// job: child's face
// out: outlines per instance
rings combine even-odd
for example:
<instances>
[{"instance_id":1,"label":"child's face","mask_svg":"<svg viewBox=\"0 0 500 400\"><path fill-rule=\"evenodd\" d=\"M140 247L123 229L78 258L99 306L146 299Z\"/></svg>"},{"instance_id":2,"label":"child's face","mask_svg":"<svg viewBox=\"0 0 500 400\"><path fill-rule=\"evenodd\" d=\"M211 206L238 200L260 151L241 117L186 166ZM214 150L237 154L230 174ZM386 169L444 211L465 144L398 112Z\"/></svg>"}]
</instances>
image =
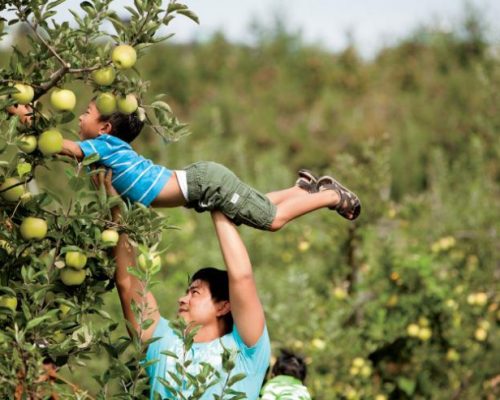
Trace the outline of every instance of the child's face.
<instances>
[{"instance_id":1,"label":"child's face","mask_svg":"<svg viewBox=\"0 0 500 400\"><path fill-rule=\"evenodd\" d=\"M90 102L88 107L86 111L79 117L79 136L81 140L90 139L94 138L105 132L106 126L109 123L99 121L100 115L99 111L98 111L94 102Z\"/></svg>"}]
</instances>

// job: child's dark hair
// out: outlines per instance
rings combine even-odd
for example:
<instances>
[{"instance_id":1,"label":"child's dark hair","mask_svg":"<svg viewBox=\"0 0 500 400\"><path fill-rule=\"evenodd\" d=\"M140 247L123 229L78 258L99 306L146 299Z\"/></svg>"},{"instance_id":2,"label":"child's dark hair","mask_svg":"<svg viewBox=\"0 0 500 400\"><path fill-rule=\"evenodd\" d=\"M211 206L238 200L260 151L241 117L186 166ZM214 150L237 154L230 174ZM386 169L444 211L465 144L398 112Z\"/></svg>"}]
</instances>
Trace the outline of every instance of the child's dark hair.
<instances>
[{"instance_id":1,"label":"child's dark hair","mask_svg":"<svg viewBox=\"0 0 500 400\"><path fill-rule=\"evenodd\" d=\"M281 353L277 359L272 369L272 375L275 376L282 375L286 375L294 377L298 379L303 383L304 383L307 373L307 368L304 360L302 356L297 355L290 351L286 349L280 349Z\"/></svg>"},{"instance_id":2,"label":"child's dark hair","mask_svg":"<svg viewBox=\"0 0 500 400\"><path fill-rule=\"evenodd\" d=\"M198 279L207 283L212 297L215 301L229 301L229 284L227 271L211 267L207 267L199 270L190 278L190 284ZM231 312L229 312L223 316L226 327L226 333L231 332L233 327L233 320Z\"/></svg>"},{"instance_id":3,"label":"child's dark hair","mask_svg":"<svg viewBox=\"0 0 500 400\"><path fill-rule=\"evenodd\" d=\"M119 112L115 112L110 115L106 116L102 115L99 116L99 122L109 122L112 127L110 133L113 136L117 137L125 142L130 143L138 136L144 126L144 122L139 119L138 112L136 111L129 115L124 114Z\"/></svg>"}]
</instances>

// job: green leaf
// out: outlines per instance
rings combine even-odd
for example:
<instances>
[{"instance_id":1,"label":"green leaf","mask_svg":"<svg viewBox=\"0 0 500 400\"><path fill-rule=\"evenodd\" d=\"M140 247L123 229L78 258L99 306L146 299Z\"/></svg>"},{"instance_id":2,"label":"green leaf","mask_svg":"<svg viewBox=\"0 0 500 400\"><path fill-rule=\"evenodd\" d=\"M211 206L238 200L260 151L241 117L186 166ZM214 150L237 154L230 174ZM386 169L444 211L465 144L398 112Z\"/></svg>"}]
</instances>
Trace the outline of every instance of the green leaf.
<instances>
[{"instance_id":1,"label":"green leaf","mask_svg":"<svg viewBox=\"0 0 500 400\"><path fill-rule=\"evenodd\" d=\"M234 375L230 378L227 384L229 386L231 386L239 381L243 380L246 376L246 374L242 373Z\"/></svg>"},{"instance_id":2,"label":"green leaf","mask_svg":"<svg viewBox=\"0 0 500 400\"><path fill-rule=\"evenodd\" d=\"M188 6L184 4L180 3L175 3L171 2L168 6L167 11L169 13L176 11L187 9L188 9Z\"/></svg>"},{"instance_id":3,"label":"green leaf","mask_svg":"<svg viewBox=\"0 0 500 400\"><path fill-rule=\"evenodd\" d=\"M94 5L91 2L87 1L82 1L84 2L80 3L80 7L85 11L88 11L86 10L87 8L94 9Z\"/></svg>"},{"instance_id":4,"label":"green leaf","mask_svg":"<svg viewBox=\"0 0 500 400\"><path fill-rule=\"evenodd\" d=\"M22 177L27 174L28 174L32 171L32 167L31 164L23 162L17 165L17 171L19 176Z\"/></svg>"},{"instance_id":5,"label":"green leaf","mask_svg":"<svg viewBox=\"0 0 500 400\"><path fill-rule=\"evenodd\" d=\"M52 318L52 317L54 313L50 313L50 312L40 317L35 318L29 321L26 326L26 330L29 330L37 326L46 320ZM52 310L56 312L58 311L56 310Z\"/></svg>"},{"instance_id":6,"label":"green leaf","mask_svg":"<svg viewBox=\"0 0 500 400\"><path fill-rule=\"evenodd\" d=\"M75 117L75 116L72 112L68 111L62 113L57 119L59 123L59 124L63 124L71 122Z\"/></svg>"},{"instance_id":7,"label":"green leaf","mask_svg":"<svg viewBox=\"0 0 500 400\"><path fill-rule=\"evenodd\" d=\"M397 381L398 387L406 393L407 395L411 396L414 392L416 387L416 383L412 380L404 377L401 377L397 379Z\"/></svg>"},{"instance_id":8,"label":"green leaf","mask_svg":"<svg viewBox=\"0 0 500 400\"><path fill-rule=\"evenodd\" d=\"M100 157L98 153L94 153L89 156L85 157L82 162L83 167L84 166L87 166L92 164L100 160Z\"/></svg>"},{"instance_id":9,"label":"green leaf","mask_svg":"<svg viewBox=\"0 0 500 400\"><path fill-rule=\"evenodd\" d=\"M183 15L190 19L196 23L199 24L199 19L197 15L193 12L190 10L179 10L178 13Z\"/></svg>"},{"instance_id":10,"label":"green leaf","mask_svg":"<svg viewBox=\"0 0 500 400\"><path fill-rule=\"evenodd\" d=\"M165 350L160 353L163 354L169 357L171 357L177 359L178 359L178 358L177 354L171 351Z\"/></svg>"},{"instance_id":11,"label":"green leaf","mask_svg":"<svg viewBox=\"0 0 500 400\"><path fill-rule=\"evenodd\" d=\"M69 186L72 190L76 192L81 190L85 187L86 183L87 182L83 179L79 177L74 177L69 180Z\"/></svg>"},{"instance_id":12,"label":"green leaf","mask_svg":"<svg viewBox=\"0 0 500 400\"><path fill-rule=\"evenodd\" d=\"M0 88L0 95L4 95L16 93L20 92L15 88L16 87L11 86L4 86Z\"/></svg>"},{"instance_id":13,"label":"green leaf","mask_svg":"<svg viewBox=\"0 0 500 400\"><path fill-rule=\"evenodd\" d=\"M51 2L47 5L47 9L49 10L54 8L66 1L67 0L56 0L52 2Z\"/></svg>"}]
</instances>

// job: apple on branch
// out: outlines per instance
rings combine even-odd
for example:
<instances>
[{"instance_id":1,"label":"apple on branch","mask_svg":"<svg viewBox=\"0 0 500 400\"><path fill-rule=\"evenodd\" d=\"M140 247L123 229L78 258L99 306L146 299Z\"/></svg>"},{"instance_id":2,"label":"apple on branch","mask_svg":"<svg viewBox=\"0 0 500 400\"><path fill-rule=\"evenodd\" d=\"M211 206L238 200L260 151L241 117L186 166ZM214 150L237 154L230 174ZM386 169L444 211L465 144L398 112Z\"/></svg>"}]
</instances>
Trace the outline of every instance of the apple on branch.
<instances>
[{"instance_id":1,"label":"apple on branch","mask_svg":"<svg viewBox=\"0 0 500 400\"><path fill-rule=\"evenodd\" d=\"M19 139L17 145L19 149L25 153L29 154L36 150L37 146L37 140L35 136L33 135L25 135L20 138Z\"/></svg>"},{"instance_id":2,"label":"apple on branch","mask_svg":"<svg viewBox=\"0 0 500 400\"><path fill-rule=\"evenodd\" d=\"M59 130L51 129L46 131L41 134L38 140L38 147L41 152L46 156L52 155L60 152L63 148L63 137Z\"/></svg>"},{"instance_id":3,"label":"apple on branch","mask_svg":"<svg viewBox=\"0 0 500 400\"><path fill-rule=\"evenodd\" d=\"M40 218L32 217L27 217L23 219L20 228L21 236L26 240L36 239L40 240L46 237L47 231L47 223L44 219Z\"/></svg>"},{"instance_id":4,"label":"apple on branch","mask_svg":"<svg viewBox=\"0 0 500 400\"><path fill-rule=\"evenodd\" d=\"M133 113L137 110L138 106L138 102L136 96L132 94L129 94L124 97L118 97L117 99L117 103L118 111L124 114L129 115Z\"/></svg>"},{"instance_id":5,"label":"apple on branch","mask_svg":"<svg viewBox=\"0 0 500 400\"><path fill-rule=\"evenodd\" d=\"M117 245L119 239L119 235L117 231L112 229L107 229L101 232L101 240L105 246L116 246L116 243Z\"/></svg>"},{"instance_id":6,"label":"apple on branch","mask_svg":"<svg viewBox=\"0 0 500 400\"><path fill-rule=\"evenodd\" d=\"M30 86L25 84L19 83L17 83L13 86L20 92L14 93L10 96L16 101L16 103L24 105L28 104L33 100L34 96L34 89Z\"/></svg>"},{"instance_id":7,"label":"apple on branch","mask_svg":"<svg viewBox=\"0 0 500 400\"><path fill-rule=\"evenodd\" d=\"M115 66L119 69L127 69L131 68L135 65L137 58L137 54L135 50L132 46L128 45L120 45L115 47L112 53L112 60Z\"/></svg>"},{"instance_id":8,"label":"apple on branch","mask_svg":"<svg viewBox=\"0 0 500 400\"><path fill-rule=\"evenodd\" d=\"M114 81L116 76L116 74L113 68L111 67L106 67L95 71L92 73L92 77L95 83L102 86L107 86L111 85Z\"/></svg>"},{"instance_id":9,"label":"apple on branch","mask_svg":"<svg viewBox=\"0 0 500 400\"><path fill-rule=\"evenodd\" d=\"M113 93L108 92L104 92L97 96L95 103L98 110L100 114L106 116L110 115L116 111L117 104L116 103L116 98Z\"/></svg>"},{"instance_id":10,"label":"apple on branch","mask_svg":"<svg viewBox=\"0 0 500 400\"><path fill-rule=\"evenodd\" d=\"M80 269L84 268L87 262L87 256L83 253L79 251L68 251L65 256L65 260L66 266L71 267L76 269Z\"/></svg>"},{"instance_id":11,"label":"apple on branch","mask_svg":"<svg viewBox=\"0 0 500 400\"><path fill-rule=\"evenodd\" d=\"M56 89L51 93L50 100L51 104L53 108L59 111L69 111L73 110L76 104L76 97L74 93L70 90L66 89Z\"/></svg>"},{"instance_id":12,"label":"apple on branch","mask_svg":"<svg viewBox=\"0 0 500 400\"><path fill-rule=\"evenodd\" d=\"M60 278L63 283L67 286L77 286L83 283L85 279L86 275L86 269L76 269L69 267L64 267L60 272Z\"/></svg>"},{"instance_id":13,"label":"apple on branch","mask_svg":"<svg viewBox=\"0 0 500 400\"><path fill-rule=\"evenodd\" d=\"M1 195L4 200L13 202L18 201L25 192L24 186L20 184L19 185L20 181L16 178L7 178L1 186L0 184L0 191ZM11 189L4 190L8 188Z\"/></svg>"}]
</instances>

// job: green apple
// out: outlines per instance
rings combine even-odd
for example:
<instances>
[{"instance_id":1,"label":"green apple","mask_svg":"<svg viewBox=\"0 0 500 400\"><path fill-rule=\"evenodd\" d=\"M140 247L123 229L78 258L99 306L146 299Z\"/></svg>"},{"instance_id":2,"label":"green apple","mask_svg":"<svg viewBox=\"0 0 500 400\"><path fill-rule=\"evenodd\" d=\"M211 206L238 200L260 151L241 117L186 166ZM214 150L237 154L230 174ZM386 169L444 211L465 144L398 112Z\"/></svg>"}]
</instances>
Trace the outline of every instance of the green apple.
<instances>
[{"instance_id":1,"label":"green apple","mask_svg":"<svg viewBox=\"0 0 500 400\"><path fill-rule=\"evenodd\" d=\"M137 54L135 50L132 46L128 45L120 45L115 47L112 53L112 60L115 66L119 69L127 69L132 67L135 65L137 58Z\"/></svg>"},{"instance_id":2,"label":"green apple","mask_svg":"<svg viewBox=\"0 0 500 400\"><path fill-rule=\"evenodd\" d=\"M114 246L118 243L119 237L119 235L117 231L112 229L105 229L101 234L101 240L105 245Z\"/></svg>"},{"instance_id":3,"label":"green apple","mask_svg":"<svg viewBox=\"0 0 500 400\"><path fill-rule=\"evenodd\" d=\"M447 351L446 355L446 359L451 362L459 361L460 357L459 353L455 350L456 349L451 348Z\"/></svg>"},{"instance_id":4,"label":"green apple","mask_svg":"<svg viewBox=\"0 0 500 400\"><path fill-rule=\"evenodd\" d=\"M117 99L117 103L118 111L119 111L124 114L129 115L136 111L138 107L138 102L136 96L132 94L129 94L124 97L118 97Z\"/></svg>"},{"instance_id":5,"label":"green apple","mask_svg":"<svg viewBox=\"0 0 500 400\"><path fill-rule=\"evenodd\" d=\"M475 339L479 341L484 341L487 339L488 333L485 329L481 328L477 328L474 334Z\"/></svg>"},{"instance_id":6,"label":"green apple","mask_svg":"<svg viewBox=\"0 0 500 400\"><path fill-rule=\"evenodd\" d=\"M106 67L101 69L100 69L93 72L92 75L93 80L99 85L103 86L107 86L112 84L116 76L116 74L113 68L111 67Z\"/></svg>"},{"instance_id":7,"label":"green apple","mask_svg":"<svg viewBox=\"0 0 500 400\"><path fill-rule=\"evenodd\" d=\"M153 269L155 268L159 268L161 265L161 258L159 254L153 252L153 253L147 255L147 258L144 254L140 254L138 258L138 264L140 268L144 271L146 271L148 267L148 264L151 263Z\"/></svg>"},{"instance_id":8,"label":"green apple","mask_svg":"<svg viewBox=\"0 0 500 400\"><path fill-rule=\"evenodd\" d=\"M65 256L65 260L66 266L71 267L77 269L83 269L87 262L87 256L84 254L78 251L68 251Z\"/></svg>"},{"instance_id":9,"label":"green apple","mask_svg":"<svg viewBox=\"0 0 500 400\"><path fill-rule=\"evenodd\" d=\"M367 377L371 376L372 372L372 368L368 365L364 365L361 369L360 372L362 376L367 378Z\"/></svg>"},{"instance_id":10,"label":"green apple","mask_svg":"<svg viewBox=\"0 0 500 400\"><path fill-rule=\"evenodd\" d=\"M413 323L407 326L407 332L410 337L417 337L419 336L420 328L417 324Z\"/></svg>"},{"instance_id":11,"label":"green apple","mask_svg":"<svg viewBox=\"0 0 500 400\"><path fill-rule=\"evenodd\" d=\"M348 295L346 290L345 289L340 287L336 287L335 289L334 287L333 293L334 297L339 300L344 300L346 299Z\"/></svg>"},{"instance_id":12,"label":"green apple","mask_svg":"<svg viewBox=\"0 0 500 400\"><path fill-rule=\"evenodd\" d=\"M18 301L16 297L7 295L2 295L4 296L0 296L0 307L4 307L9 309L13 312L16 310Z\"/></svg>"},{"instance_id":13,"label":"green apple","mask_svg":"<svg viewBox=\"0 0 500 400\"><path fill-rule=\"evenodd\" d=\"M488 301L488 297L487 293L483 292L480 292L475 294L475 304L480 306L484 306L487 302Z\"/></svg>"},{"instance_id":14,"label":"green apple","mask_svg":"<svg viewBox=\"0 0 500 400\"><path fill-rule=\"evenodd\" d=\"M19 179L13 178L7 178L1 186L0 184L0 189L1 195L5 201L18 201L25 192L24 185L13 186L20 183ZM10 187L13 187L5 191L2 191Z\"/></svg>"},{"instance_id":15,"label":"green apple","mask_svg":"<svg viewBox=\"0 0 500 400\"><path fill-rule=\"evenodd\" d=\"M36 239L40 240L46 237L47 231L47 224L45 220L40 218L32 217L27 217L23 219L20 228L21 236L26 240Z\"/></svg>"},{"instance_id":16,"label":"green apple","mask_svg":"<svg viewBox=\"0 0 500 400\"><path fill-rule=\"evenodd\" d=\"M358 368L360 368L364 366L365 365L365 361L364 359L360 357L353 358L352 365Z\"/></svg>"},{"instance_id":17,"label":"green apple","mask_svg":"<svg viewBox=\"0 0 500 400\"><path fill-rule=\"evenodd\" d=\"M44 131L40 136L38 140L38 149L46 156L52 155L61 152L63 145L63 136L59 131L54 129L49 129L51 130Z\"/></svg>"},{"instance_id":18,"label":"green apple","mask_svg":"<svg viewBox=\"0 0 500 400\"><path fill-rule=\"evenodd\" d=\"M51 104L56 110L61 111L68 111L73 110L76 104L76 97L74 93L70 90L66 89L56 89L51 93L50 100Z\"/></svg>"},{"instance_id":19,"label":"green apple","mask_svg":"<svg viewBox=\"0 0 500 400\"><path fill-rule=\"evenodd\" d=\"M83 283L85 279L86 275L86 269L76 269L68 267L64 267L60 272L60 278L63 283L67 286L77 286Z\"/></svg>"},{"instance_id":20,"label":"green apple","mask_svg":"<svg viewBox=\"0 0 500 400\"><path fill-rule=\"evenodd\" d=\"M37 147L37 140L35 136L33 135L25 135L20 138L19 139L17 145L20 150L28 154L33 152Z\"/></svg>"},{"instance_id":21,"label":"green apple","mask_svg":"<svg viewBox=\"0 0 500 400\"><path fill-rule=\"evenodd\" d=\"M116 111L116 99L115 97L112 93L108 92L104 92L106 93L102 93L98 96L97 97L95 101L96 106L100 114L106 116L110 115Z\"/></svg>"},{"instance_id":22,"label":"green apple","mask_svg":"<svg viewBox=\"0 0 500 400\"><path fill-rule=\"evenodd\" d=\"M34 95L34 91L32 87L28 85L18 83L13 86L19 91L18 93L14 93L11 95L14 100L19 104L25 105L30 103L33 99Z\"/></svg>"},{"instance_id":23,"label":"green apple","mask_svg":"<svg viewBox=\"0 0 500 400\"><path fill-rule=\"evenodd\" d=\"M429 340L432 336L432 330L429 328L425 327L419 329L418 336L420 340L425 341Z\"/></svg>"}]
</instances>

